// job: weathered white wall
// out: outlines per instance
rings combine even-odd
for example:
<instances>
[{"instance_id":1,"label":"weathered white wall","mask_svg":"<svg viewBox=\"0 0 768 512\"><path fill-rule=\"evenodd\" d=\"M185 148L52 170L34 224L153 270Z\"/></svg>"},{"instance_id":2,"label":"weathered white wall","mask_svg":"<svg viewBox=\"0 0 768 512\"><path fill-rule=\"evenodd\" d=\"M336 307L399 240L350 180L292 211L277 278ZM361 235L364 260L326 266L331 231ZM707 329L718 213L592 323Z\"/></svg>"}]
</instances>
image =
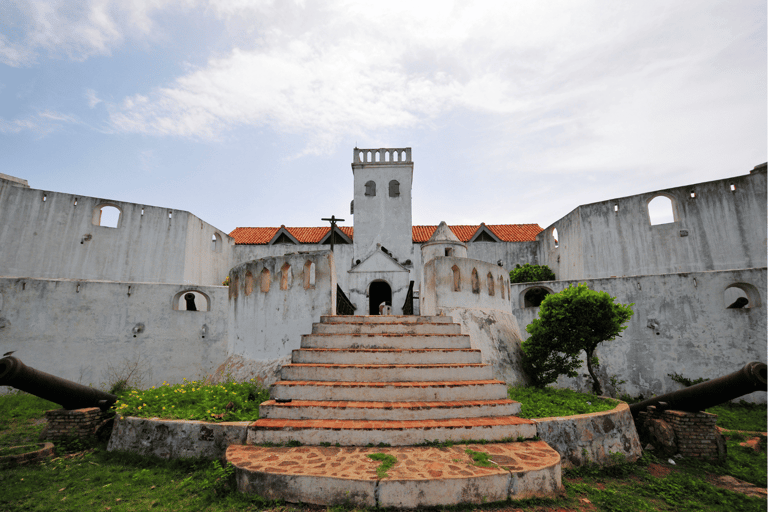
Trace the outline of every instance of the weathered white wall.
<instances>
[{"instance_id":1,"label":"weathered white wall","mask_svg":"<svg viewBox=\"0 0 768 512\"><path fill-rule=\"evenodd\" d=\"M538 264L538 260L539 242L475 242L467 244L469 258L476 259L495 264L499 261L503 262L504 268L508 271L514 269L516 264L523 265L527 263L532 264Z\"/></svg>"},{"instance_id":2,"label":"weathered white wall","mask_svg":"<svg viewBox=\"0 0 768 512\"><path fill-rule=\"evenodd\" d=\"M607 292L622 304L634 303L634 313L621 337L599 345L597 353L601 363L599 373L603 384L610 390L610 376L614 375L627 382L618 387L631 395L658 395L682 388L667 375L676 373L691 379L720 377L738 370L751 361L766 361L766 268L737 270L682 273L632 277L516 284L511 285L513 299L517 298L513 312L526 340L528 335L524 328L538 317L539 307L522 308L522 296L529 287L542 286L556 293L573 284L585 283L592 289ZM752 285L759 296L750 297L754 307L745 309L726 309L730 302L725 291L731 284ZM589 380L582 376L575 379L560 379L558 386L589 390ZM749 396L751 400L766 402L765 392Z\"/></svg>"},{"instance_id":3,"label":"weathered white wall","mask_svg":"<svg viewBox=\"0 0 768 512\"><path fill-rule=\"evenodd\" d=\"M767 263L766 170L763 166L746 175L715 181L662 190L580 206L536 236L540 244L539 263L548 265L559 279L565 280L590 278L765 267ZM659 194L672 198L676 222L651 226L647 203ZM559 247L555 247L552 231L555 227L559 236Z\"/></svg>"},{"instance_id":4,"label":"weathered white wall","mask_svg":"<svg viewBox=\"0 0 768 512\"><path fill-rule=\"evenodd\" d=\"M312 322L319 322L321 315L335 315L336 293L336 273L333 255L330 251L299 253L276 257L270 257L241 264L230 270L229 303L229 336L227 365L217 373L240 378L259 376L269 384L275 381L281 365L289 362L292 350L300 348L301 335L311 333ZM305 271L307 262L315 264L315 283L306 287ZM286 284L286 289L282 288L282 270L285 264L289 264L291 277ZM267 292L262 289L262 273L265 268L269 273L269 284Z\"/></svg>"},{"instance_id":5,"label":"weathered white wall","mask_svg":"<svg viewBox=\"0 0 768 512\"><path fill-rule=\"evenodd\" d=\"M0 276L64 279L83 279L138 282L221 284L229 269L234 240L226 234L185 211L27 188L7 180L0 181ZM101 205L112 205L122 210L117 228L93 225L94 212ZM213 233L218 233L222 241L220 249L213 252L211 241Z\"/></svg>"},{"instance_id":6,"label":"weathered white wall","mask_svg":"<svg viewBox=\"0 0 768 512\"><path fill-rule=\"evenodd\" d=\"M137 361L141 372L146 372L144 386L158 385L165 381L172 382L203 377L213 372L226 358L227 334L226 287L202 286L58 279L0 278L0 353L11 351L27 365L45 372L81 383L100 386ZM209 300L209 311L189 311L174 309L178 296L192 290L205 294Z\"/></svg>"},{"instance_id":7,"label":"weathered white wall","mask_svg":"<svg viewBox=\"0 0 768 512\"><path fill-rule=\"evenodd\" d=\"M492 365L495 377L511 384L521 384L527 380L520 364L520 344L521 338L516 318L511 313L508 272L502 267L477 260L451 257L431 259L424 267L424 276L421 288L421 315L448 315L462 325L462 332L470 336L472 348L481 350L483 362ZM461 273L460 291L455 291L453 266L458 267ZM473 291L471 275L474 268L478 271L479 280L477 292ZM494 282L494 294L490 296L487 276L490 271Z\"/></svg>"}]
</instances>

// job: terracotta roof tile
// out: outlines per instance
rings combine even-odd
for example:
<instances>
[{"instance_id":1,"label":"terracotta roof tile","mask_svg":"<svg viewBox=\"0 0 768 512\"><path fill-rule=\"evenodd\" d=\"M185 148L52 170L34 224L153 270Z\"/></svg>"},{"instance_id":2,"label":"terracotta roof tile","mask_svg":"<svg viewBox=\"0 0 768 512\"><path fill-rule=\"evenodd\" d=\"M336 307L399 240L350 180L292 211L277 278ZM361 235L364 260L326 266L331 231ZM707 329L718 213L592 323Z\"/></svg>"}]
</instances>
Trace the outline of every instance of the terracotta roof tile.
<instances>
[{"instance_id":1,"label":"terracotta roof tile","mask_svg":"<svg viewBox=\"0 0 768 512\"><path fill-rule=\"evenodd\" d=\"M536 235L543 230L538 224L504 224L500 225L486 225L502 242L520 242L535 241ZM237 227L229 235L234 238L237 245L258 244L268 244L280 228L274 227ZM329 227L286 227L287 231L302 243L317 243L330 231ZM468 242L481 226L477 225L458 225L449 227L462 242ZM412 233L413 241L419 243L428 241L436 229L436 225L429 226L412 226ZM338 226L342 232L353 239L353 226Z\"/></svg>"},{"instance_id":2,"label":"terracotta roof tile","mask_svg":"<svg viewBox=\"0 0 768 512\"><path fill-rule=\"evenodd\" d=\"M280 228L278 227L237 227L230 234L235 240L236 245L268 244L272 239ZM318 243L330 230L330 226L325 227L286 227L286 230L292 235L301 243ZM351 238L353 233L353 227L349 226L337 226L343 233Z\"/></svg>"}]
</instances>

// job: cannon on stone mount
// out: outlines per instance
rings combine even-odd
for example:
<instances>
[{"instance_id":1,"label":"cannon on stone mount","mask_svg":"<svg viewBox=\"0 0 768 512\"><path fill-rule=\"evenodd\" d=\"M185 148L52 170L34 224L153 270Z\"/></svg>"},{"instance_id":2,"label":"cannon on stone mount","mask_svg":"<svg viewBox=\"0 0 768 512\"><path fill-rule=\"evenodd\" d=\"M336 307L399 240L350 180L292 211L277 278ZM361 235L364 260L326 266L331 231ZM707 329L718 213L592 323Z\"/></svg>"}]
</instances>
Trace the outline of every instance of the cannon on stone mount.
<instances>
[{"instance_id":1,"label":"cannon on stone mount","mask_svg":"<svg viewBox=\"0 0 768 512\"><path fill-rule=\"evenodd\" d=\"M15 357L10 356L0 359L0 385L13 387L58 404L68 410L94 407L98 407L103 411L108 409L118 400L117 396L46 373L27 366Z\"/></svg>"},{"instance_id":2,"label":"cannon on stone mount","mask_svg":"<svg viewBox=\"0 0 768 512\"><path fill-rule=\"evenodd\" d=\"M766 364L759 362L752 362L747 364L741 369L728 375L636 403L630 405L630 411L635 418L649 406L656 406L657 408L691 412L698 412L756 391L767 391Z\"/></svg>"}]
</instances>

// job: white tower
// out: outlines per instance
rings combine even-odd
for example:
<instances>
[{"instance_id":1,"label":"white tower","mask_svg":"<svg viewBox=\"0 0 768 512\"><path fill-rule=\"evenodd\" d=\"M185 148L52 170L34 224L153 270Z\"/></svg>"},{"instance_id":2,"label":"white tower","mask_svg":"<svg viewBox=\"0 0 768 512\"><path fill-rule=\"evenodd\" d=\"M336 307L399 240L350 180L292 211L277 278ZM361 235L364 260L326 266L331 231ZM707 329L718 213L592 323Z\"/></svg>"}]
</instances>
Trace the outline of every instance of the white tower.
<instances>
[{"instance_id":1,"label":"white tower","mask_svg":"<svg viewBox=\"0 0 768 512\"><path fill-rule=\"evenodd\" d=\"M354 225L353 243L354 251L352 267L349 271L350 300L358 306L357 314L375 314L381 301L391 305L395 314L402 312L402 306L408 291L413 255L412 228L412 192L413 162L411 158L411 148L395 148L363 149L355 148L353 153L354 197L353 205Z\"/></svg>"}]
</instances>

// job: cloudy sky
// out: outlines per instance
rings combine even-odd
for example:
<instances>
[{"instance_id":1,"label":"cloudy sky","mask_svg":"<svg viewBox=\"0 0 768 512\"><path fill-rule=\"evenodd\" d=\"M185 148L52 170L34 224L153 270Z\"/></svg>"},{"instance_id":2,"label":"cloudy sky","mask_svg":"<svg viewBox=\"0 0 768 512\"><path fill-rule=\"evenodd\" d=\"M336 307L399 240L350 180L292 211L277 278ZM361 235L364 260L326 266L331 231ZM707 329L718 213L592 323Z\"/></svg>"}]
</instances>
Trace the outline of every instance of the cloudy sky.
<instances>
[{"instance_id":1,"label":"cloudy sky","mask_svg":"<svg viewBox=\"0 0 768 512\"><path fill-rule=\"evenodd\" d=\"M743 174L767 159L766 72L766 0L694 1L515 1L191 0L0 1L0 172L27 179L32 187L186 210L227 232L238 226L314 226L331 213L348 219L352 188L352 148L412 147L414 163L413 214L414 224L538 223L544 228L580 204Z\"/></svg>"}]
</instances>

